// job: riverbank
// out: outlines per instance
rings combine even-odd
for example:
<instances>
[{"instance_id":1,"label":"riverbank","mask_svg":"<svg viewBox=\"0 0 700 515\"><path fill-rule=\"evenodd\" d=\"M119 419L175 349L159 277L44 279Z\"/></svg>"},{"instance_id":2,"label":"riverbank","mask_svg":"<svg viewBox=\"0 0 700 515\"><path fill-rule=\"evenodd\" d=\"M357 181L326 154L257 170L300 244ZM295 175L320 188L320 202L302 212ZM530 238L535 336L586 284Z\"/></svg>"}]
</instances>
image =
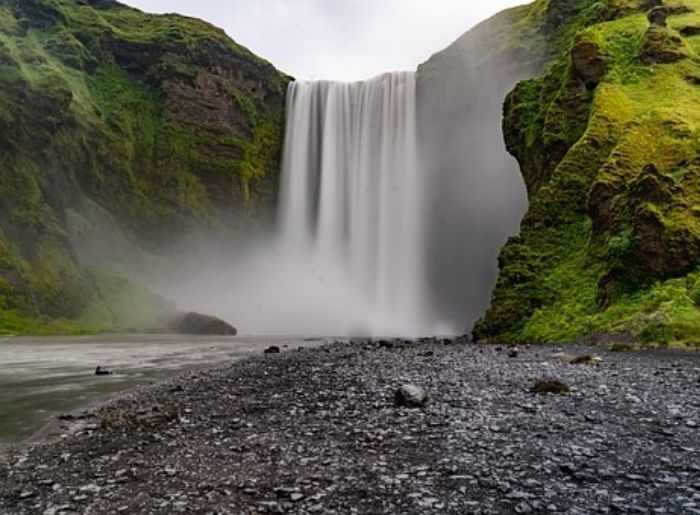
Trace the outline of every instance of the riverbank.
<instances>
[{"instance_id":1,"label":"riverbank","mask_svg":"<svg viewBox=\"0 0 700 515\"><path fill-rule=\"evenodd\" d=\"M190 370L207 369L260 353L274 342L287 348L318 346L325 342L308 342L303 339L244 337L121 334L72 337L0 337L0 447L0 453L9 446L24 441L58 416L79 409L78 416L82 417L82 407L95 403L102 404L122 392L178 375ZM74 421L64 420L50 428L71 432ZM96 376L95 371L98 365L112 373L106 376Z\"/></svg>"},{"instance_id":2,"label":"riverbank","mask_svg":"<svg viewBox=\"0 0 700 515\"><path fill-rule=\"evenodd\" d=\"M511 348L470 345L354 343L257 356L220 369L189 374L126 395L99 410L95 422L52 445L36 444L12 455L0 468L0 513L161 513L184 512L250 513L270 512L363 513L572 513L611 512L700 513L700 353L660 351L614 353L595 348L567 347L569 355L600 355L600 364L572 364L551 347ZM423 387L431 398L424 409L394 408L394 391L405 382ZM570 387L569 395L530 394L531 385L541 377L557 377Z\"/></svg>"}]
</instances>

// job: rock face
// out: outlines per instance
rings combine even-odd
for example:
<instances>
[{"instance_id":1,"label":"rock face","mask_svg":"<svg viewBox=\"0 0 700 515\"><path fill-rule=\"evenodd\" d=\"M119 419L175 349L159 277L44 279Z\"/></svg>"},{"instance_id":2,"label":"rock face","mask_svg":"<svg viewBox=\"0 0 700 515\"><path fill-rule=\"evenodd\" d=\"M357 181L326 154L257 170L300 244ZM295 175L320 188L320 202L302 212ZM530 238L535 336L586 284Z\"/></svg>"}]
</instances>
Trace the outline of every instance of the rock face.
<instances>
[{"instance_id":1,"label":"rock face","mask_svg":"<svg viewBox=\"0 0 700 515\"><path fill-rule=\"evenodd\" d=\"M89 311L108 313L111 295L97 287L95 279L78 266L78 256L112 257L128 248L136 252L163 253L186 234L197 229L224 235L232 227L265 220L273 209L282 135L287 77L227 37L223 31L201 21L175 15L149 15L112 1L42 0L4 0L0 4L0 331L23 332L55 318L82 318Z\"/></svg>"},{"instance_id":2,"label":"rock face","mask_svg":"<svg viewBox=\"0 0 700 515\"><path fill-rule=\"evenodd\" d=\"M699 25L700 14L692 11L690 2L610 2L579 2L579 15L560 15L561 38L550 40L554 58L542 76L518 84L505 100L504 133L508 150L516 157L528 187L530 205L519 237L511 239L499 258L501 273L490 310L477 325L476 337L515 340L563 341L598 332L622 333L647 342L696 341L700 326L700 274L700 215L697 208L700 197L697 107L700 97L696 34L686 28Z\"/></svg>"},{"instance_id":3,"label":"rock face","mask_svg":"<svg viewBox=\"0 0 700 515\"><path fill-rule=\"evenodd\" d=\"M214 335L235 336L237 332L236 328L219 318L194 312L189 312L180 316L176 323L177 330L180 334L191 335Z\"/></svg>"},{"instance_id":4,"label":"rock face","mask_svg":"<svg viewBox=\"0 0 700 515\"><path fill-rule=\"evenodd\" d=\"M601 47L597 42L589 40L585 38L580 38L575 43L572 50L571 60L574 72L584 83L588 89L592 89L596 87L606 71L607 65Z\"/></svg>"}]
</instances>

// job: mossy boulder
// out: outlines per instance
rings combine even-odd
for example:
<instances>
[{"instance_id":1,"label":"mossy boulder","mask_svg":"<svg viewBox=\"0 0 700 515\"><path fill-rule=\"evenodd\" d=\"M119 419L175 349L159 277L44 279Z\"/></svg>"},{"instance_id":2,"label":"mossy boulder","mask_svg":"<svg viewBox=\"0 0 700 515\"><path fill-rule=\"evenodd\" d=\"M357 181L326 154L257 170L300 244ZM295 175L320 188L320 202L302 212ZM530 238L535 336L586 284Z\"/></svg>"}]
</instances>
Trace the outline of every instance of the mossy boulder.
<instances>
[{"instance_id":1,"label":"mossy boulder","mask_svg":"<svg viewBox=\"0 0 700 515\"><path fill-rule=\"evenodd\" d=\"M219 318L194 312L180 314L173 320L172 324L178 333L188 335L212 335L235 336L238 332L231 324Z\"/></svg>"}]
</instances>

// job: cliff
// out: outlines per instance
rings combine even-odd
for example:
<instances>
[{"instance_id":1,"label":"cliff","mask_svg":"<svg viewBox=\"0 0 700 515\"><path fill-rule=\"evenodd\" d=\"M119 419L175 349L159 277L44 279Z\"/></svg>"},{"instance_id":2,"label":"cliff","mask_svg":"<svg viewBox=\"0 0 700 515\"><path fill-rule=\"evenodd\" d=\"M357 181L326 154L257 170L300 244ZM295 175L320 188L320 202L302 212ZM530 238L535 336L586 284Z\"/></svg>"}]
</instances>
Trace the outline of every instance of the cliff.
<instances>
[{"instance_id":1,"label":"cliff","mask_svg":"<svg viewBox=\"0 0 700 515\"><path fill-rule=\"evenodd\" d=\"M518 159L531 203L522 225L521 235L510 240L499 258L501 273L490 309L476 327L476 337L518 341L562 341L600 334L652 343L694 343L700 334L700 209L700 132L700 58L700 2L691 0L657 0L549 1L548 11L558 11L559 38L550 40L554 58L542 75L518 84L505 101L503 128L508 151Z\"/></svg>"},{"instance_id":2,"label":"cliff","mask_svg":"<svg viewBox=\"0 0 700 515\"><path fill-rule=\"evenodd\" d=\"M191 231L227 232L233 227L264 222L273 210L284 119L284 99L288 77L228 38L224 32L204 22L176 15L149 15L110 0L0 0L0 332L20 332L145 329L153 324L153 314L166 309L164 301L102 271L85 267L93 257L118 259L124 248L151 253L165 252Z\"/></svg>"}]
</instances>

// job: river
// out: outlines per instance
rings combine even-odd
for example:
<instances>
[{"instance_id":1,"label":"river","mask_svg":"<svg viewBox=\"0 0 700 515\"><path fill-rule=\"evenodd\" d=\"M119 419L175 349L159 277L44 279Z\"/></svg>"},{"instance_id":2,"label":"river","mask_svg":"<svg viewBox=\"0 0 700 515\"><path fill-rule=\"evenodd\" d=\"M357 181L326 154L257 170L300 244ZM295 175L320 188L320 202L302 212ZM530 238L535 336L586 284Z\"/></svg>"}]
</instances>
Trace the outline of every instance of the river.
<instances>
[{"instance_id":1,"label":"river","mask_svg":"<svg viewBox=\"0 0 700 515\"><path fill-rule=\"evenodd\" d=\"M271 345L290 348L317 345L323 340L308 341L290 338L202 337L169 335L108 335L102 336L54 337L0 337L0 449L28 439L57 416L132 388L147 384L159 379L195 368L218 366L262 351ZM114 373L108 376L95 376L95 370L98 365Z\"/></svg>"}]
</instances>

